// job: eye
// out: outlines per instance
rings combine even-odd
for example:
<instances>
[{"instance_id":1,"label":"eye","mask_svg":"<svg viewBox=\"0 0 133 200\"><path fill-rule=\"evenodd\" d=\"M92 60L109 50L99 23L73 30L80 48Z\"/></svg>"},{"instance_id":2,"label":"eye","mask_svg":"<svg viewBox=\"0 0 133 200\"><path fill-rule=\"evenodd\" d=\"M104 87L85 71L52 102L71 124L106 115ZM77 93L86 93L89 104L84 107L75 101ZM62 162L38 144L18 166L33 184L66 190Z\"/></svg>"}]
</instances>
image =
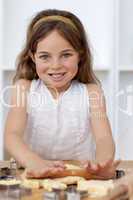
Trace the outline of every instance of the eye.
<instances>
[{"instance_id":1,"label":"eye","mask_svg":"<svg viewBox=\"0 0 133 200\"><path fill-rule=\"evenodd\" d=\"M64 53L62 56L65 58L71 57L73 55L70 53Z\"/></svg>"},{"instance_id":2,"label":"eye","mask_svg":"<svg viewBox=\"0 0 133 200\"><path fill-rule=\"evenodd\" d=\"M43 60L47 60L49 57L49 55L42 55L38 57Z\"/></svg>"}]
</instances>

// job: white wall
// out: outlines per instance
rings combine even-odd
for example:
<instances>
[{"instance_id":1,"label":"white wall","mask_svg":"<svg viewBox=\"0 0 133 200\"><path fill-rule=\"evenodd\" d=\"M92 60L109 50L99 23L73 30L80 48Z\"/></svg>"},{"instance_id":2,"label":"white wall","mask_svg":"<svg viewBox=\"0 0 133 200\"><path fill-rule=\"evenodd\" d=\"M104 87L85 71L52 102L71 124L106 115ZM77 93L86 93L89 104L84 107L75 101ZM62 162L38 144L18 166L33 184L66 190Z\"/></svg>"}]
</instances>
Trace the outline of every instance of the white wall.
<instances>
[{"instance_id":1,"label":"white wall","mask_svg":"<svg viewBox=\"0 0 133 200\"><path fill-rule=\"evenodd\" d=\"M2 66L3 62L3 33L4 32L0 31L0 66ZM3 2L4 1L0 0L0 30L3 30ZM1 130L0 135L0 158L2 158L3 154L3 150L2 152L3 146L3 135ZM0 83L3 83L2 82L2 73L0 70ZM0 100L0 112L2 111L2 107L1 102ZM0 124L2 121L2 115L0 115ZM2 88L1 85L1 84L0 85L0 92ZM2 128L0 125L1 129L2 129Z\"/></svg>"},{"instance_id":2,"label":"white wall","mask_svg":"<svg viewBox=\"0 0 133 200\"><path fill-rule=\"evenodd\" d=\"M3 2L4 1L0 0L0 31L1 29L0 34L0 65L2 65L3 53L3 30L2 32L3 28Z\"/></svg>"},{"instance_id":3,"label":"white wall","mask_svg":"<svg viewBox=\"0 0 133 200\"><path fill-rule=\"evenodd\" d=\"M119 64L122 65L132 65L133 63L133 30L133 11L133 1L131 0L121 0L120 9L120 27L119 25L120 31L119 46L120 56L120 60Z\"/></svg>"}]
</instances>

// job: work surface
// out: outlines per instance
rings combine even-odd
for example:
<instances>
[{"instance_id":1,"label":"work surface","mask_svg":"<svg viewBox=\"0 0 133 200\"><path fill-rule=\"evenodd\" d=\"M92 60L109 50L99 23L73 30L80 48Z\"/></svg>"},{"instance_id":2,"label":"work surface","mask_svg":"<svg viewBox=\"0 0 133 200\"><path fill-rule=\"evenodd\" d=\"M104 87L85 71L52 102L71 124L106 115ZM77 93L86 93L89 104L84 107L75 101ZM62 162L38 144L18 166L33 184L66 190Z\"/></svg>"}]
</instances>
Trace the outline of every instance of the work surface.
<instances>
[{"instance_id":1,"label":"work surface","mask_svg":"<svg viewBox=\"0 0 133 200\"><path fill-rule=\"evenodd\" d=\"M20 199L23 200L44 200L43 196L45 191L42 189L35 189L33 190L31 195L25 196L22 198ZM122 161L118 167L118 169L121 169L125 171L126 173L133 172L133 161ZM83 199L85 200L93 200L88 197L86 198Z\"/></svg>"}]
</instances>

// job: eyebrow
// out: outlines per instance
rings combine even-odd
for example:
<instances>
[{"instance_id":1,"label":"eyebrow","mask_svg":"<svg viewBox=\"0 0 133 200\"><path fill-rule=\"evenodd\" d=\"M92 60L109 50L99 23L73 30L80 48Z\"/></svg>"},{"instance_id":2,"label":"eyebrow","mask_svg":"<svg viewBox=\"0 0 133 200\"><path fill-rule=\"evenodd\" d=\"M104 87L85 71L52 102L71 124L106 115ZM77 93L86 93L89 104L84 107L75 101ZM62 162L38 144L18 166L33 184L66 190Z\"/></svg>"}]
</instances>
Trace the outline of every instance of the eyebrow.
<instances>
[{"instance_id":1,"label":"eyebrow","mask_svg":"<svg viewBox=\"0 0 133 200\"><path fill-rule=\"evenodd\" d=\"M60 51L64 53L65 52L69 52L69 51L73 52L75 50L71 49L66 49L62 51Z\"/></svg>"},{"instance_id":2,"label":"eyebrow","mask_svg":"<svg viewBox=\"0 0 133 200\"><path fill-rule=\"evenodd\" d=\"M62 50L60 53L73 52L75 50L71 49L64 49L66 50ZM51 52L43 51L39 51L38 54L49 54Z\"/></svg>"}]
</instances>

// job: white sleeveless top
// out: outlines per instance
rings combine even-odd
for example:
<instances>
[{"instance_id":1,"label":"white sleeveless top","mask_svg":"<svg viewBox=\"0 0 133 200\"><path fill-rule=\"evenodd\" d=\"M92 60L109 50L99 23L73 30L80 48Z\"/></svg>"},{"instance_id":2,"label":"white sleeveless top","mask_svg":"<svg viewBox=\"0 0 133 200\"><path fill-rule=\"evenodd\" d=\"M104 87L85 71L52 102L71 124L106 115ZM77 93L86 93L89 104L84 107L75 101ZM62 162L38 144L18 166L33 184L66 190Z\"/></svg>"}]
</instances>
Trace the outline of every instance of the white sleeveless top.
<instances>
[{"instance_id":1,"label":"white sleeveless top","mask_svg":"<svg viewBox=\"0 0 133 200\"><path fill-rule=\"evenodd\" d=\"M39 80L32 80L31 84L27 106L27 111L28 117L27 128L25 134L25 142L30 146L32 150L45 159L52 160L80 160L91 159L91 160L95 158L95 147L92 136L90 128L89 115L89 98L87 89L86 85L77 81L73 81L68 89L64 92L60 94L58 100L55 100L48 89L44 84L42 80L38 79Z\"/></svg>"}]
</instances>

